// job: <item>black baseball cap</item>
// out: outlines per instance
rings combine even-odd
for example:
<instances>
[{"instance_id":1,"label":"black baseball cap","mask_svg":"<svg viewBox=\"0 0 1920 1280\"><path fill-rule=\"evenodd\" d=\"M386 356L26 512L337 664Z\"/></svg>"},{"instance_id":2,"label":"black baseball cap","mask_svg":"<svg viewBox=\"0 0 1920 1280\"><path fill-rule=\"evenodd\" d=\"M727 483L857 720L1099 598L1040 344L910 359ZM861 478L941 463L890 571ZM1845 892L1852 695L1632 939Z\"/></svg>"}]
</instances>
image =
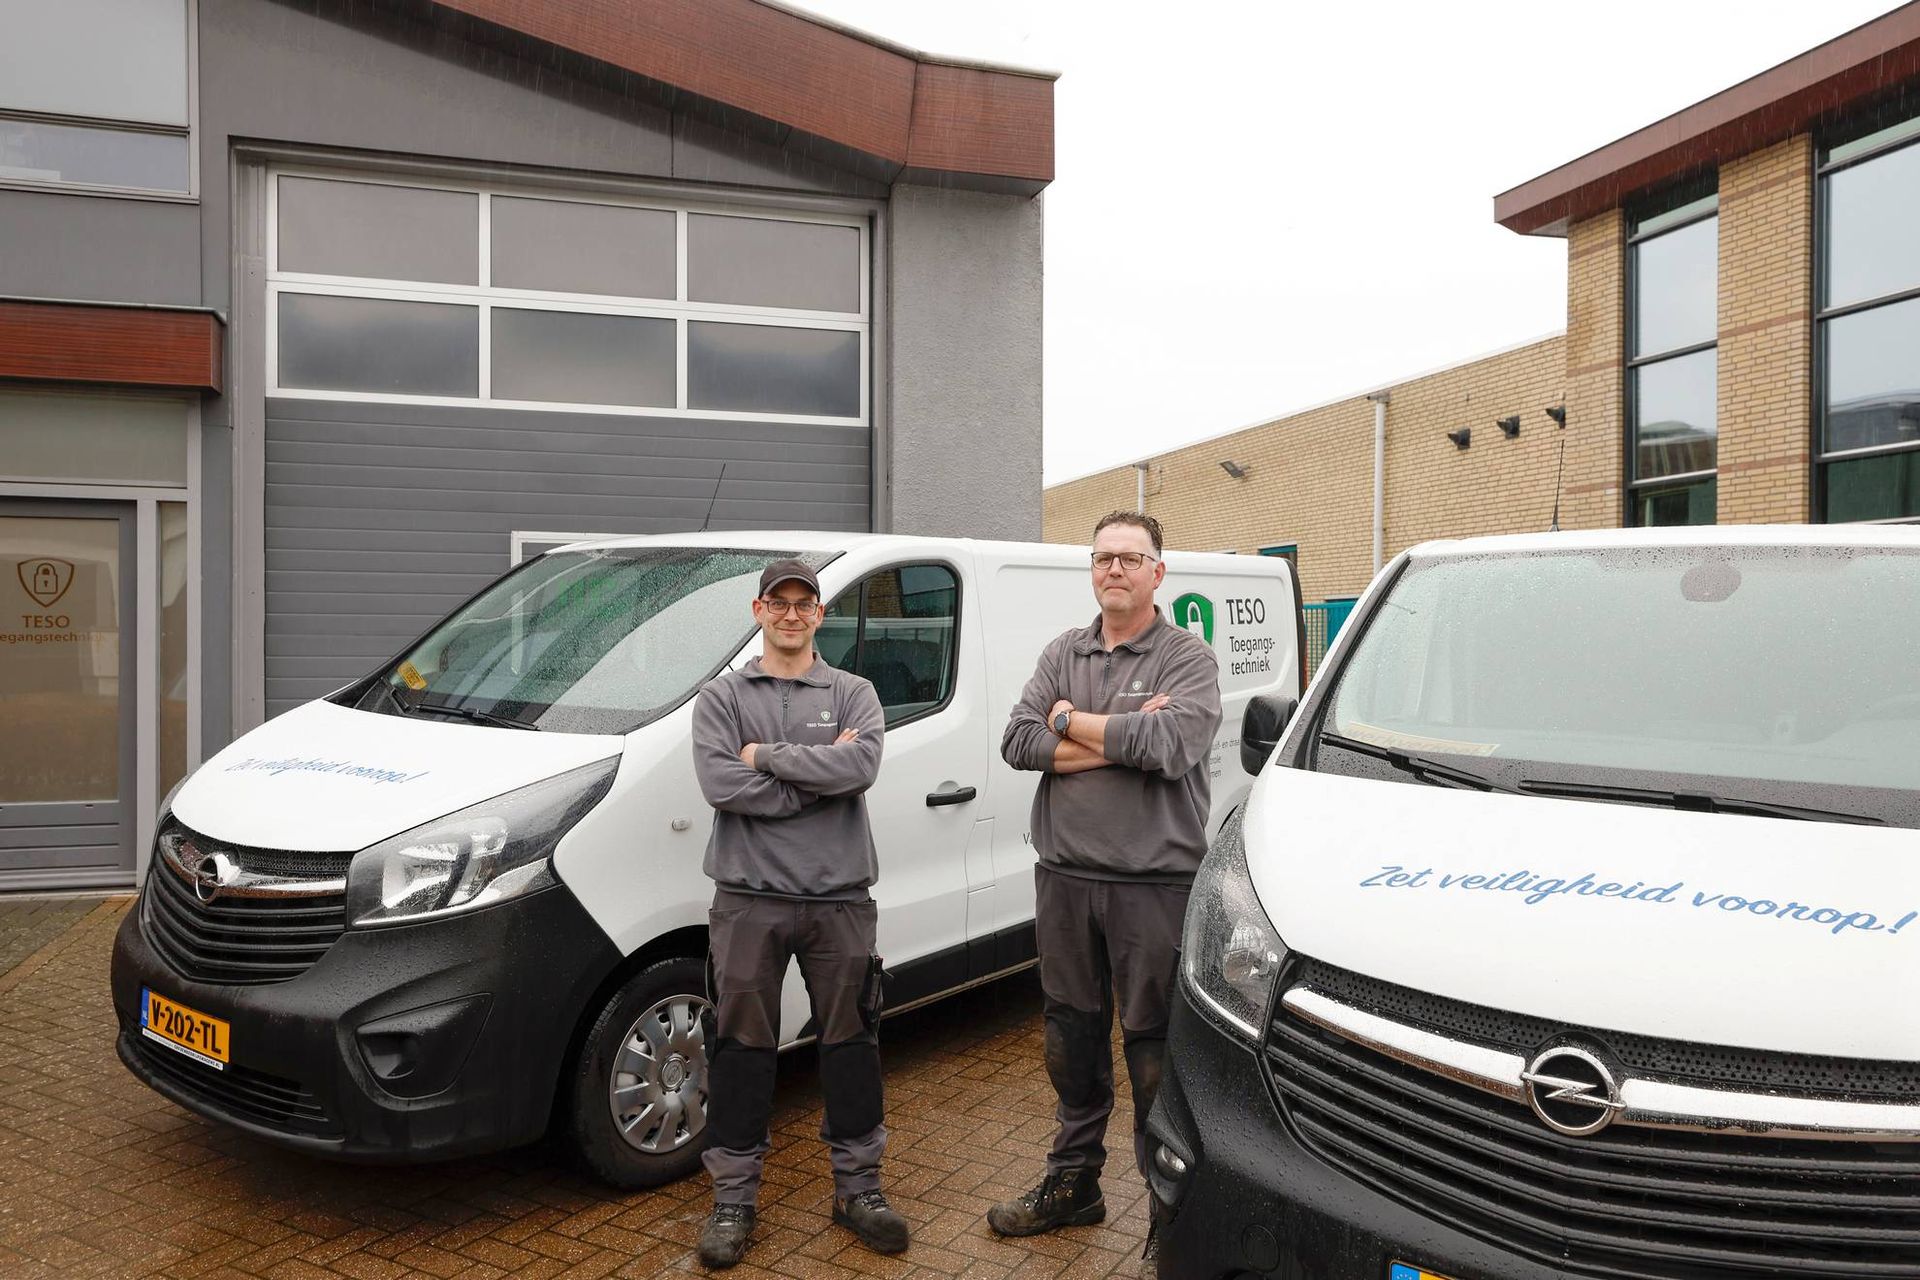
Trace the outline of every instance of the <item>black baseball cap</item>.
<instances>
[{"instance_id":1,"label":"black baseball cap","mask_svg":"<svg viewBox=\"0 0 1920 1280\"><path fill-rule=\"evenodd\" d=\"M814 571L801 561L789 558L774 562L765 569L760 579L759 594L764 597L776 586L787 581L798 581L810 589L817 599L820 595L820 587Z\"/></svg>"}]
</instances>

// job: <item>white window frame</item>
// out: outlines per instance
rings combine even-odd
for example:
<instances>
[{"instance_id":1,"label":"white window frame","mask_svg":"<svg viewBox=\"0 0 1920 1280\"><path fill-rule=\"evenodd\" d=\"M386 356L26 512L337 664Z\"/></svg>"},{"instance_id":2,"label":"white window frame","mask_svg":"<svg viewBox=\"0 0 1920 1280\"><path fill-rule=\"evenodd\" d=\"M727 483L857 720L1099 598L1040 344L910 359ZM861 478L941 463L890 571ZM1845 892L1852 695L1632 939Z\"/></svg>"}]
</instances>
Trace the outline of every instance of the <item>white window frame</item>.
<instances>
[{"instance_id":1,"label":"white window frame","mask_svg":"<svg viewBox=\"0 0 1920 1280\"><path fill-rule=\"evenodd\" d=\"M268 168L266 220L267 259L265 361L267 397L710 420L870 426L872 421L872 230L868 217L771 206L764 208L592 192L563 192L544 187L405 176L326 167L275 165ZM279 271L278 180L282 177L309 178L474 194L479 199L476 285L464 285ZM279 300L283 294L323 295L474 306L478 311L478 396L462 397L281 387L279 380ZM490 282L491 200L496 196L666 211L676 214L676 298L653 299L494 287ZM676 321L676 398L672 406L609 405L568 401L529 401L494 398L491 385L491 312L496 307L512 310L552 310L586 314L666 318ZM698 302L688 299L688 215L698 214L852 227L859 233L859 311L842 312ZM860 334L859 411L853 416L785 414L688 407L687 324L696 321L853 332Z\"/></svg>"},{"instance_id":2,"label":"white window frame","mask_svg":"<svg viewBox=\"0 0 1920 1280\"><path fill-rule=\"evenodd\" d=\"M14 177L0 175L0 189L43 191L179 203L198 203L200 188L200 159L198 141L200 135L199 68L199 0L183 0L186 10L186 57L187 123L184 128L156 122L62 115L36 111L11 109L0 99L0 119L185 137L188 150L188 176L186 191Z\"/></svg>"}]
</instances>

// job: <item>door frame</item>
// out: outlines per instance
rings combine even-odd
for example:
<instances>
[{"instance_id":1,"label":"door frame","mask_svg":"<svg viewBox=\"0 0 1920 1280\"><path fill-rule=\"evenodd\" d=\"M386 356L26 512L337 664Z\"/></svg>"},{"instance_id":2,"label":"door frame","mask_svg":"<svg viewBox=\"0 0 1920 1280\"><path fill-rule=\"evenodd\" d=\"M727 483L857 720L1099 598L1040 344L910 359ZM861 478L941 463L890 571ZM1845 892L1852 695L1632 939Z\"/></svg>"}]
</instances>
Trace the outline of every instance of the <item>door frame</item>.
<instances>
[{"instance_id":1,"label":"door frame","mask_svg":"<svg viewBox=\"0 0 1920 1280\"><path fill-rule=\"evenodd\" d=\"M134 760L127 803L134 855L131 875L104 886L87 885L56 875L45 876L45 883L8 885L7 891L92 887L133 887L145 879L161 796L158 789L159 579L159 502L185 503L187 523L187 688L186 769L189 774L204 760L202 721L202 591L201 416L198 402L186 402L187 486L45 482L0 476L0 499L38 499L69 503L132 503L135 535L132 578L135 585L133 650L135 711Z\"/></svg>"},{"instance_id":2,"label":"door frame","mask_svg":"<svg viewBox=\"0 0 1920 1280\"><path fill-rule=\"evenodd\" d=\"M116 525L116 683L119 691L116 724L117 784L112 803L120 864L114 868L81 870L76 868L17 869L0 867L0 889L14 890L122 884L134 867L138 845L137 816L139 812L138 637L141 626L138 507L125 501L24 498L0 494L0 518L110 520ZM3 806L7 809L45 808L59 815L52 822L17 819L11 814L0 820L0 826L68 826L86 821L85 813L101 800L78 799Z\"/></svg>"}]
</instances>

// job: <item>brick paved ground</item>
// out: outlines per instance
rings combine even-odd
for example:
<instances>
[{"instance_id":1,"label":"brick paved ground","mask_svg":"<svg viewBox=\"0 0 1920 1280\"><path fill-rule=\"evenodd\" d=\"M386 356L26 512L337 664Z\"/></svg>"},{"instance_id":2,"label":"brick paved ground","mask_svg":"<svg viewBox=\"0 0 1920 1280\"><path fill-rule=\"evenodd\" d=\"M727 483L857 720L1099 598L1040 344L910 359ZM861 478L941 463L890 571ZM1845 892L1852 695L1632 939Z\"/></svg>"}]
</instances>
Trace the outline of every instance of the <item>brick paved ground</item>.
<instances>
[{"instance_id":1,"label":"brick paved ground","mask_svg":"<svg viewBox=\"0 0 1920 1280\"><path fill-rule=\"evenodd\" d=\"M200 1120L136 1083L114 1056L105 972L113 935L128 899L81 903L66 927L0 976L0 1250L0 1275L23 1280L73 1276L256 1276L308 1280L348 1277L637 1277L700 1271L690 1254L708 1205L704 1178L640 1194L619 1195L575 1172L552 1150L534 1148L493 1158L404 1170L331 1165L284 1153ZM1117 1160L1107 1187L1109 1223L1017 1244L992 1237L981 1220L989 1203L1021 1190L1037 1176L1051 1125L1052 1096L1041 1065L1037 983L1027 974L888 1022L884 1046L889 1088L889 1192L915 1229L915 1245L903 1258L880 1259L833 1225L813 1059L807 1050L782 1060L775 1137L755 1246L734 1276L818 1280L840 1277L1083 1277L1151 1275L1139 1256L1145 1232L1144 1193L1135 1175L1118 1176L1132 1117L1124 1096L1114 1119ZM0 904L0 930L11 930L8 905Z\"/></svg>"}]
</instances>

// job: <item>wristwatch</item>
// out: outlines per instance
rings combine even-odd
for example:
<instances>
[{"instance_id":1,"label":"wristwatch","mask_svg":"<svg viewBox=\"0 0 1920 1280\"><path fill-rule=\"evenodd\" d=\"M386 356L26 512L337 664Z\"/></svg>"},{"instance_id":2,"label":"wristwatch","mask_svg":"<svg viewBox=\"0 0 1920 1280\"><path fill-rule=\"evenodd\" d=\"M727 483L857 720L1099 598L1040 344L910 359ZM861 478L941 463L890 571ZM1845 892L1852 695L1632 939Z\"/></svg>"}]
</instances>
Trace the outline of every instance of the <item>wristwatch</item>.
<instances>
[{"instance_id":1,"label":"wristwatch","mask_svg":"<svg viewBox=\"0 0 1920 1280\"><path fill-rule=\"evenodd\" d=\"M1050 721L1050 726L1057 735L1064 738L1068 735L1070 723L1071 710L1062 710Z\"/></svg>"}]
</instances>

